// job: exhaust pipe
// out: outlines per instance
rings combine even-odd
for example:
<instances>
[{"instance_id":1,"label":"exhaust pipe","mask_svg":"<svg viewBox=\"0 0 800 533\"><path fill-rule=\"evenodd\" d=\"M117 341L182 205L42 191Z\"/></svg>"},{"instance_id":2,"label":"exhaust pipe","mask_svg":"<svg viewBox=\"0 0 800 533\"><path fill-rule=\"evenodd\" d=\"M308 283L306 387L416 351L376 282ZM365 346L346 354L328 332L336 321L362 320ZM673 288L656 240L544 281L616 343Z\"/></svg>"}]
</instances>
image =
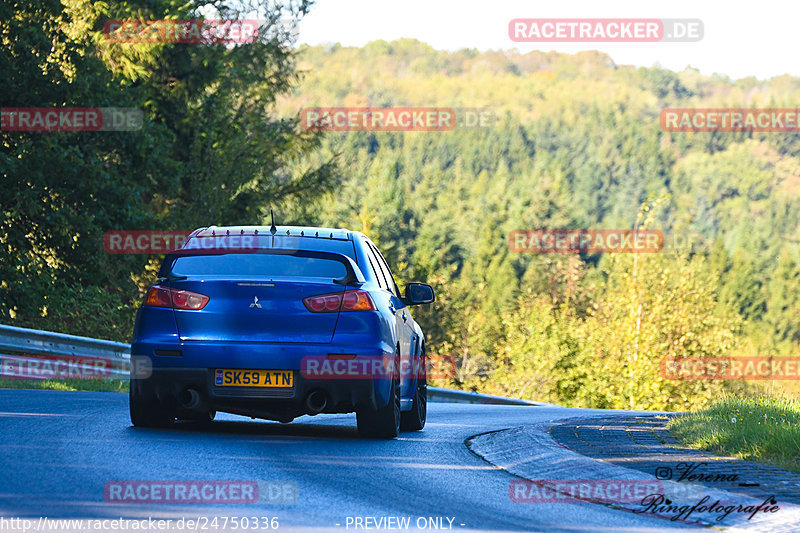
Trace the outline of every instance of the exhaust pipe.
<instances>
[{"instance_id":1,"label":"exhaust pipe","mask_svg":"<svg viewBox=\"0 0 800 533\"><path fill-rule=\"evenodd\" d=\"M186 409L195 409L199 406L201 401L201 397L199 393L196 389L190 388L185 388L179 395L178 400L181 406Z\"/></svg>"},{"instance_id":2,"label":"exhaust pipe","mask_svg":"<svg viewBox=\"0 0 800 533\"><path fill-rule=\"evenodd\" d=\"M317 414L324 410L327 405L327 397L325 393L318 390L316 390L309 393L306 398L305 403L307 408L311 414Z\"/></svg>"}]
</instances>

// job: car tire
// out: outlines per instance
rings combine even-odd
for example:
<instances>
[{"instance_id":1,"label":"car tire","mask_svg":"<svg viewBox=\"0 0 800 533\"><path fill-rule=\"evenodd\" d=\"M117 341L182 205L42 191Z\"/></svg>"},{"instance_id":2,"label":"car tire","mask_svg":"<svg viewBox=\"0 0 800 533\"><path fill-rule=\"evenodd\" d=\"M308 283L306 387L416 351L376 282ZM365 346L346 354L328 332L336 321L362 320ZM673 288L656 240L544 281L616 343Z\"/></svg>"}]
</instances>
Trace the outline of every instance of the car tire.
<instances>
[{"instance_id":1,"label":"car tire","mask_svg":"<svg viewBox=\"0 0 800 533\"><path fill-rule=\"evenodd\" d=\"M133 425L138 427L155 428L161 428L170 426L175 420L174 410L167 406L161 405L153 398L143 398L141 394L134 392L135 386L131 383L129 394L129 404L130 418Z\"/></svg>"},{"instance_id":2,"label":"car tire","mask_svg":"<svg viewBox=\"0 0 800 533\"><path fill-rule=\"evenodd\" d=\"M395 356L395 363L391 382L389 402L384 406L375 410L361 410L357 412L357 426L360 436L371 438L393 439L398 436L400 429L401 414L400 409L400 387L399 370L400 354L398 349Z\"/></svg>"},{"instance_id":3,"label":"car tire","mask_svg":"<svg viewBox=\"0 0 800 533\"><path fill-rule=\"evenodd\" d=\"M424 347L419 360L419 362L415 390L412 407L410 411L401 413L401 423L400 427L401 431L419 431L423 429L426 423L427 409L427 377L426 356Z\"/></svg>"}]
</instances>

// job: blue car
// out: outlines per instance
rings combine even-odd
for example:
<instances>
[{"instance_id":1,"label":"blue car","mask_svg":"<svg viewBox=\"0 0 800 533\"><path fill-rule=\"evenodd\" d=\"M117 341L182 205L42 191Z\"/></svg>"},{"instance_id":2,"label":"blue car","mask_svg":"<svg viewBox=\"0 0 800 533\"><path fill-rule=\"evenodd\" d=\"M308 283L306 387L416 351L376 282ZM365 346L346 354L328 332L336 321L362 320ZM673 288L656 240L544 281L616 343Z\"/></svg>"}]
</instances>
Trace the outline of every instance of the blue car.
<instances>
[{"instance_id":1,"label":"blue car","mask_svg":"<svg viewBox=\"0 0 800 533\"><path fill-rule=\"evenodd\" d=\"M212 421L217 411L286 422L305 414L356 412L359 433L370 438L395 438L399 432L420 430L425 426L427 397L425 336L408 307L435 301L433 287L423 283L408 283L402 296L383 255L365 234L345 229L274 226L205 227L192 232L179 248L167 254L161 266L157 284L151 287L138 311L131 348L130 417L134 426L165 427L178 420Z\"/></svg>"}]
</instances>

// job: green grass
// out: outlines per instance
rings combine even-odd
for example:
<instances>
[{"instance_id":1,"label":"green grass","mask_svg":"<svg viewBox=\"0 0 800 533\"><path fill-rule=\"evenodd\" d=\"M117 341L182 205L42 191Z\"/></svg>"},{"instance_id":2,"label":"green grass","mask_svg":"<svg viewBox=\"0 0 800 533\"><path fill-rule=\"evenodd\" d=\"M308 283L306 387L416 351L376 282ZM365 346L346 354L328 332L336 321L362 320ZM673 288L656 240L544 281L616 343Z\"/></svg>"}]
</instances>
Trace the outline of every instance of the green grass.
<instances>
[{"instance_id":1,"label":"green grass","mask_svg":"<svg viewBox=\"0 0 800 533\"><path fill-rule=\"evenodd\" d=\"M763 394L756 396L727 396L713 403L707 408L672 420L668 427L686 446L710 451L719 455L728 455L759 462L771 464L800 473L800 400L767 396Z\"/></svg>"},{"instance_id":2,"label":"green grass","mask_svg":"<svg viewBox=\"0 0 800 533\"><path fill-rule=\"evenodd\" d=\"M0 378L0 388L21 389L39 389L73 391L127 392L129 383L128 379L61 379L57 380L47 379L18 379Z\"/></svg>"}]
</instances>

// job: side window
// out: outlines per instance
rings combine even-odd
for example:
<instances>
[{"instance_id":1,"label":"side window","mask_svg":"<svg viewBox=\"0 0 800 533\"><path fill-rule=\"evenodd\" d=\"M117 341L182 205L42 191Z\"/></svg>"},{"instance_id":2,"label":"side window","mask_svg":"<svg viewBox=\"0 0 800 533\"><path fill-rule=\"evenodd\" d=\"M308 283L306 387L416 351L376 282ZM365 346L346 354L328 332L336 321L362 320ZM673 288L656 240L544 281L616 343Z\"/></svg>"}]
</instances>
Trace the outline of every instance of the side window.
<instances>
[{"instance_id":1,"label":"side window","mask_svg":"<svg viewBox=\"0 0 800 533\"><path fill-rule=\"evenodd\" d=\"M386 277L390 292L393 292L396 297L400 297L399 291L394 280L387 262L380 252L377 248L373 246L374 251L377 257Z\"/></svg>"},{"instance_id":2,"label":"side window","mask_svg":"<svg viewBox=\"0 0 800 533\"><path fill-rule=\"evenodd\" d=\"M381 260L376 248L370 243L366 243L370 251L370 254L373 259L375 263L376 270L378 271L378 276L383 279L382 287L387 290L392 291L392 287L390 275L387 275L386 269Z\"/></svg>"},{"instance_id":3,"label":"side window","mask_svg":"<svg viewBox=\"0 0 800 533\"><path fill-rule=\"evenodd\" d=\"M379 262L373 251L371 246L367 245L367 257L370 264L371 268L380 287L386 289L388 286L383 275L382 271L379 266Z\"/></svg>"}]
</instances>

